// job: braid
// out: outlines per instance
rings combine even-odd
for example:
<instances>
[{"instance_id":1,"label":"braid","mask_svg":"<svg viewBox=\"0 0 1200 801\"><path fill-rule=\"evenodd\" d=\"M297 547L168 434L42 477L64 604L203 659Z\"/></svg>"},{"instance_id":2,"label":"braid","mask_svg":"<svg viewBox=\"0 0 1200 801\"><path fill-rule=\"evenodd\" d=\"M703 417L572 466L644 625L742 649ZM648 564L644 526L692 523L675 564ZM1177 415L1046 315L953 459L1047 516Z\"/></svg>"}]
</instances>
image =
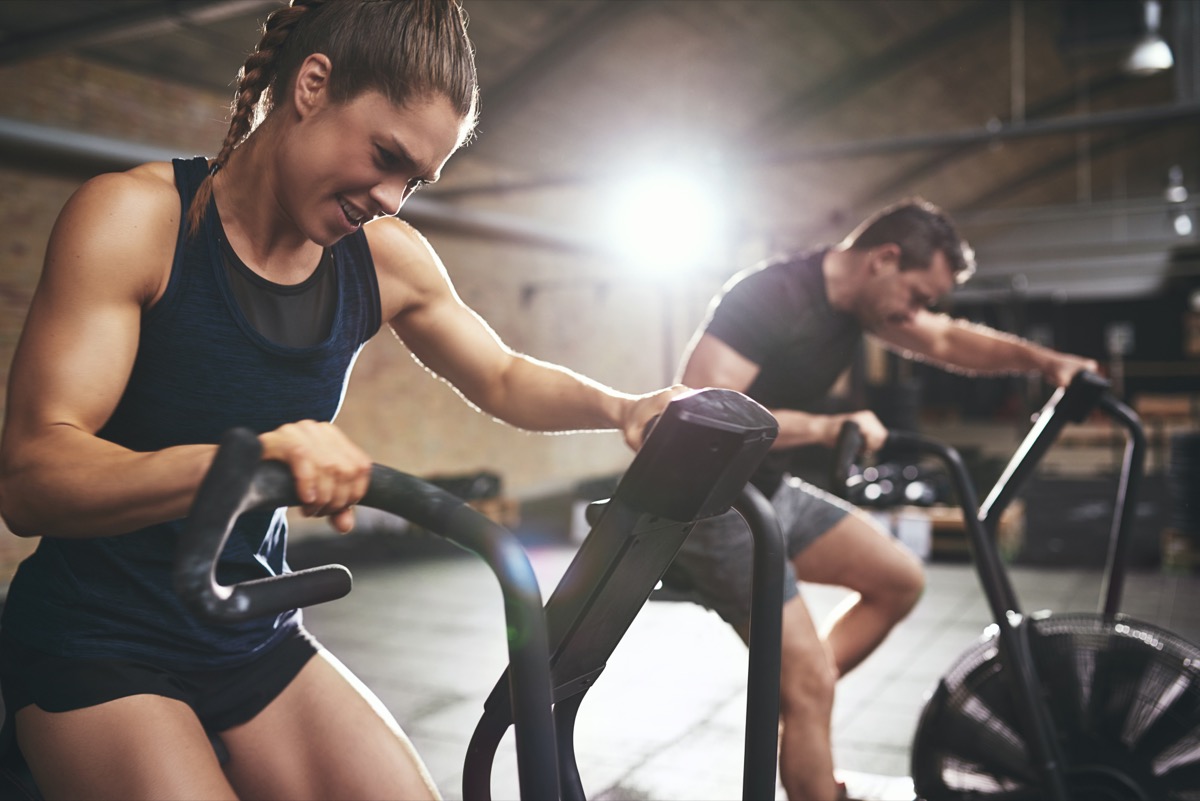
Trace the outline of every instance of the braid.
<instances>
[{"instance_id":1,"label":"braid","mask_svg":"<svg viewBox=\"0 0 1200 801\"><path fill-rule=\"evenodd\" d=\"M211 165L209 173L198 188L189 210L188 221L188 235L192 237L197 232L211 198L215 174L227 161L233 151L265 117L271 101L270 97L263 98L276 74L276 57L279 49L297 22L309 8L321 5L328 0L293 0L291 5L272 12L265 22L262 36L254 51L246 60L238 74L238 89L231 107L230 125L221 147Z\"/></svg>"},{"instance_id":2,"label":"braid","mask_svg":"<svg viewBox=\"0 0 1200 801\"><path fill-rule=\"evenodd\" d=\"M294 0L270 14L265 21L260 41L239 72L237 91L231 107L229 128L209 173L199 187L188 215L188 236L196 234L211 199L214 174L226 165L232 154L259 126L291 86L306 56L322 52L334 65L326 88L331 103L344 103L367 91L378 91L399 108L416 96L443 95L461 115L466 129L473 129L478 111L478 90L473 48L466 34L467 19L459 0L408 0L404 2L374 2L370 0Z\"/></svg>"}]
</instances>

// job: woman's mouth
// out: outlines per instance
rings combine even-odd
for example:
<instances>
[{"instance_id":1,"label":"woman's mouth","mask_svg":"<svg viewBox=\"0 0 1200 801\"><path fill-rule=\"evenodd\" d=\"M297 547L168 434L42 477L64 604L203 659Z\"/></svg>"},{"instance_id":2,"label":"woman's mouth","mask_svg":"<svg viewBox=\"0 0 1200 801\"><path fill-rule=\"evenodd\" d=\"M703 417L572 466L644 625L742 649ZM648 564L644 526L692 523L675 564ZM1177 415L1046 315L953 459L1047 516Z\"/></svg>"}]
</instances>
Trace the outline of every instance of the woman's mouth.
<instances>
[{"instance_id":1,"label":"woman's mouth","mask_svg":"<svg viewBox=\"0 0 1200 801\"><path fill-rule=\"evenodd\" d=\"M339 204L344 215L351 224L356 227L362 224L366 219L366 215L361 213L343 199L339 198Z\"/></svg>"}]
</instances>

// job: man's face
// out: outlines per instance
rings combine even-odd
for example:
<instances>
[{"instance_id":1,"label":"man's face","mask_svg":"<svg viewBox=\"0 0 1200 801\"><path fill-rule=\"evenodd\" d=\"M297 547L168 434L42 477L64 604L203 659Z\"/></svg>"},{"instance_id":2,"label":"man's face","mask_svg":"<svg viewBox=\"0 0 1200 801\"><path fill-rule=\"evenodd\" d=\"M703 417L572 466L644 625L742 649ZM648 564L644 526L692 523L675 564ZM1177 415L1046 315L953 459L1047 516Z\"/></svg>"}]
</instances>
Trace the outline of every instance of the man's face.
<instances>
[{"instance_id":1,"label":"man's face","mask_svg":"<svg viewBox=\"0 0 1200 801\"><path fill-rule=\"evenodd\" d=\"M955 284L953 275L946 256L940 250L935 253L928 267L900 271L898 250L884 248L871 253L870 275L864 287L858 315L866 328L885 326L904 325L912 322L917 313L932 306L951 292Z\"/></svg>"}]
</instances>

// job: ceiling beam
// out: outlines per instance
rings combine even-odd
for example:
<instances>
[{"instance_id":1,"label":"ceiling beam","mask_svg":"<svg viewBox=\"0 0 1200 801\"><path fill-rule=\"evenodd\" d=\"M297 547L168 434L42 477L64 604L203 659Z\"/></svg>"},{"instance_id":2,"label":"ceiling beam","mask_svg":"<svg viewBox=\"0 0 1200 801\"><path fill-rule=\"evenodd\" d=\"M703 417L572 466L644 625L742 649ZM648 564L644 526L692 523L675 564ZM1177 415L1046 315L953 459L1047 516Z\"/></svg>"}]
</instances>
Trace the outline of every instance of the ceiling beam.
<instances>
[{"instance_id":1,"label":"ceiling beam","mask_svg":"<svg viewBox=\"0 0 1200 801\"><path fill-rule=\"evenodd\" d=\"M1200 117L1200 102L1187 102L1092 113L1005 124L1001 123L979 128L833 143L746 159L741 163L764 166L805 161L823 161L955 146L1070 133L1145 123L1164 123Z\"/></svg>"},{"instance_id":2,"label":"ceiling beam","mask_svg":"<svg viewBox=\"0 0 1200 801\"><path fill-rule=\"evenodd\" d=\"M848 205L855 209L878 205L880 200L890 198L898 194L909 194L913 183L948 167L954 162L982 150L990 144L990 140L965 142L942 150L873 187ZM1101 97L1128 84L1133 78L1122 71L1101 76L1089 82L1080 90L1073 89L1050 98L1025 110L1025 119L1044 119L1068 109L1077 102L1081 93L1090 98Z\"/></svg>"},{"instance_id":3,"label":"ceiling beam","mask_svg":"<svg viewBox=\"0 0 1200 801\"><path fill-rule=\"evenodd\" d=\"M168 161L180 155L178 151L169 148L45 126L0 116L0 159L20 167L52 170L58 173L89 177L104 172L124 170L148 161ZM450 231L459 235L472 236L578 254L612 256L604 245L563 234L551 227L526 218L461 208L419 196L406 200L401 217L422 228Z\"/></svg>"},{"instance_id":4,"label":"ceiling beam","mask_svg":"<svg viewBox=\"0 0 1200 801\"><path fill-rule=\"evenodd\" d=\"M499 126L514 113L518 112L528 98L533 95L544 78L559 71L562 64L575 57L586 47L595 46L608 36L622 29L633 14L645 12L658 4L658 0L642 0L635 2L624 0L601 0L593 8L572 21L568 29L554 37L502 80L487 87L483 94L484 101L481 110L481 119L489 125Z\"/></svg>"},{"instance_id":5,"label":"ceiling beam","mask_svg":"<svg viewBox=\"0 0 1200 801\"><path fill-rule=\"evenodd\" d=\"M190 25L200 25L283 6L282 0L174 0L134 6L123 11L101 15L80 22L70 23L29 35L12 37L0 43L0 65L9 64L64 50L131 40L158 35Z\"/></svg>"},{"instance_id":6,"label":"ceiling beam","mask_svg":"<svg viewBox=\"0 0 1200 801\"><path fill-rule=\"evenodd\" d=\"M834 143L760 157L752 157L731 162L749 167L761 167L805 161L823 161L921 150L972 147L1010 140L1082 132L1107 128L1176 122L1200 118L1200 102L1189 102L1025 121L1020 123L1000 123L980 128ZM554 175L517 182L498 182L453 188L429 193L435 197L498 194L571 186L612 179L608 174L579 173Z\"/></svg>"},{"instance_id":7,"label":"ceiling beam","mask_svg":"<svg viewBox=\"0 0 1200 801\"><path fill-rule=\"evenodd\" d=\"M954 212L956 217L961 218L975 212L986 211L993 208L1005 199L1028 187L1047 180L1065 170L1078 168L1080 155L1074 148L1069 153L1056 155L1031 166L1019 174L958 206ZM1127 148L1138 141L1162 132L1162 127L1151 123L1145 123L1128 131L1089 144L1088 158L1093 161Z\"/></svg>"},{"instance_id":8,"label":"ceiling beam","mask_svg":"<svg viewBox=\"0 0 1200 801\"><path fill-rule=\"evenodd\" d=\"M794 131L876 83L918 62L931 59L938 50L988 29L1009 17L1008 4L993 0L973 3L966 11L945 19L875 55L857 60L854 64L842 66L812 89L795 95L758 121L743 137L744 145L752 148L761 147L763 143L782 130Z\"/></svg>"}]
</instances>

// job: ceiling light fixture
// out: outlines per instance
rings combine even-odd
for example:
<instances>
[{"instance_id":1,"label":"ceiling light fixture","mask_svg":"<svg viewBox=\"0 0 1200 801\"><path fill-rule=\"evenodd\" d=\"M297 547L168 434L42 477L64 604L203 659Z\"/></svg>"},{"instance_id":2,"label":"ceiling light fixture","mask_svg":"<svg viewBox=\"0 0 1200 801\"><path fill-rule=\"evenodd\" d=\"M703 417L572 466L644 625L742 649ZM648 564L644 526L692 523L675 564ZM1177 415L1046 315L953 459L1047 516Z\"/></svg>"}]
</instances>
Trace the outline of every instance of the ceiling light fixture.
<instances>
[{"instance_id":1,"label":"ceiling light fixture","mask_svg":"<svg viewBox=\"0 0 1200 801\"><path fill-rule=\"evenodd\" d=\"M1139 39L1124 64L1125 70L1132 74L1142 76L1151 75L1171 68L1174 64L1173 55L1169 46L1160 34L1161 18L1161 5L1159 0L1144 0L1144 11L1145 31Z\"/></svg>"}]
</instances>

